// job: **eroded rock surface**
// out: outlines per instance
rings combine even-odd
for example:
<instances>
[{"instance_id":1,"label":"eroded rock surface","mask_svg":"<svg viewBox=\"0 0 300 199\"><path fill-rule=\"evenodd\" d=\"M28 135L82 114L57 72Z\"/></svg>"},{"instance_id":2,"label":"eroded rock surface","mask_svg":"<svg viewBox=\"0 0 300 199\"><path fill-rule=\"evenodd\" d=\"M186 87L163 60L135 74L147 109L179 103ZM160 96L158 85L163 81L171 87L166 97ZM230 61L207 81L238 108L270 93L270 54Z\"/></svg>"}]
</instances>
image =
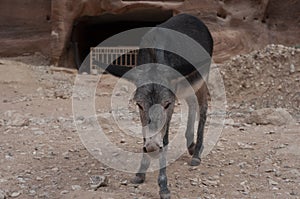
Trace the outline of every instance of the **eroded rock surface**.
<instances>
[{"instance_id":1,"label":"eroded rock surface","mask_svg":"<svg viewBox=\"0 0 300 199\"><path fill-rule=\"evenodd\" d=\"M300 2L292 0L281 1L273 0L262 0L256 1L252 0L228 1L230 0L208 1L189 0L185 1L165 1L159 2L155 1L89 0L83 0L73 1L69 0L53 1L43 0L38 3L31 1L26 3L15 0L5 0L1 2L0 13L0 44L2 47L0 50L0 55L10 56L25 53L33 53L38 51L51 58L53 64L66 67L75 67L74 62L74 43L71 44L73 28L79 18L85 16L101 16L105 13L109 13L116 16L120 15L119 20L124 20L124 14L132 17L126 20L153 19L158 17L168 10L171 10L174 14L179 13L188 13L193 14L202 19L209 27L212 31L215 41L214 61L218 62L222 62L231 56L252 51L270 43L280 43L293 46L300 44L299 38L300 32L299 22L300 18L299 12L300 6Z\"/></svg>"}]
</instances>

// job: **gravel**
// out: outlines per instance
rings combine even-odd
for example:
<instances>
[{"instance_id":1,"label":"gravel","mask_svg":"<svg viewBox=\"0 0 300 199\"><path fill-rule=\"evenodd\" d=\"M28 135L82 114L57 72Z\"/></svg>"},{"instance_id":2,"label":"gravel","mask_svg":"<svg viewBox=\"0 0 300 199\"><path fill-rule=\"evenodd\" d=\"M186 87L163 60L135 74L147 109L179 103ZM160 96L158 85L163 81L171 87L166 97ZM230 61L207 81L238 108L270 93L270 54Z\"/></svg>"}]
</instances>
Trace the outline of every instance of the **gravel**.
<instances>
[{"instance_id":1,"label":"gravel","mask_svg":"<svg viewBox=\"0 0 300 199\"><path fill-rule=\"evenodd\" d=\"M253 108L257 109L264 108L286 108L300 122L300 53L300 49L278 45L270 44L263 49L254 51L249 54L241 55L237 55L225 63L219 65L224 80L228 104L233 109L237 109L241 112L249 112L249 108Z\"/></svg>"}]
</instances>

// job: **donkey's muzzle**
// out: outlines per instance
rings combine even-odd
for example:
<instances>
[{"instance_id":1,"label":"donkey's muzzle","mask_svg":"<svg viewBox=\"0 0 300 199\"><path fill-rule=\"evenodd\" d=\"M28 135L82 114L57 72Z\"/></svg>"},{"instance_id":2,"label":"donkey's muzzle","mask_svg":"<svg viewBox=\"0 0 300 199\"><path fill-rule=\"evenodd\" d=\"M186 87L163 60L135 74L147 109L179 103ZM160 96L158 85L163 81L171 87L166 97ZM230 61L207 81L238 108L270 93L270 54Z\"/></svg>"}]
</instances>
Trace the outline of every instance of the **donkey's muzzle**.
<instances>
[{"instance_id":1,"label":"donkey's muzzle","mask_svg":"<svg viewBox=\"0 0 300 199\"><path fill-rule=\"evenodd\" d=\"M143 152L150 153L158 151L161 151L162 149L162 147L157 144L153 142L150 142L146 144L143 149L145 151Z\"/></svg>"}]
</instances>

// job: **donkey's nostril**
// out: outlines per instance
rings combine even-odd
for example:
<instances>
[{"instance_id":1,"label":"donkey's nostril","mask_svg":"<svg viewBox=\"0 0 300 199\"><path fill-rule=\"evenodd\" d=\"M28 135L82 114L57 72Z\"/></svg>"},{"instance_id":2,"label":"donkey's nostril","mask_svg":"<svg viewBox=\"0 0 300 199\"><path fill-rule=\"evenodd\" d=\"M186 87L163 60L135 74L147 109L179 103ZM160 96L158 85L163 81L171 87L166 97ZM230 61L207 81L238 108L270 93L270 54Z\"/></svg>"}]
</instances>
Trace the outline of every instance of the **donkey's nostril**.
<instances>
[{"instance_id":1,"label":"donkey's nostril","mask_svg":"<svg viewBox=\"0 0 300 199\"><path fill-rule=\"evenodd\" d=\"M143 147L143 152L146 153L147 153L147 151L146 147Z\"/></svg>"}]
</instances>

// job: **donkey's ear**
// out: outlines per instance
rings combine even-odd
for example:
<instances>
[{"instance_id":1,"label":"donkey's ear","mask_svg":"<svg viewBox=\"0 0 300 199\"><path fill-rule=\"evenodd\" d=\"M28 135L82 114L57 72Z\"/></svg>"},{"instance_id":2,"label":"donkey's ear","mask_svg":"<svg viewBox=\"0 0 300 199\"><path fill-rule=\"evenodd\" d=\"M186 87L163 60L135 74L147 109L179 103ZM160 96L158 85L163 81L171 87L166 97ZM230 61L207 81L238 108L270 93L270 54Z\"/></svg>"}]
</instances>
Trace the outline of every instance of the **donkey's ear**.
<instances>
[{"instance_id":1,"label":"donkey's ear","mask_svg":"<svg viewBox=\"0 0 300 199\"><path fill-rule=\"evenodd\" d=\"M122 66L111 64L107 66L107 64L104 64L99 61L95 60L93 60L93 63L98 67L99 67L109 73L117 77L124 78L130 81L134 81L134 77L128 73L132 68L124 66Z\"/></svg>"}]
</instances>

